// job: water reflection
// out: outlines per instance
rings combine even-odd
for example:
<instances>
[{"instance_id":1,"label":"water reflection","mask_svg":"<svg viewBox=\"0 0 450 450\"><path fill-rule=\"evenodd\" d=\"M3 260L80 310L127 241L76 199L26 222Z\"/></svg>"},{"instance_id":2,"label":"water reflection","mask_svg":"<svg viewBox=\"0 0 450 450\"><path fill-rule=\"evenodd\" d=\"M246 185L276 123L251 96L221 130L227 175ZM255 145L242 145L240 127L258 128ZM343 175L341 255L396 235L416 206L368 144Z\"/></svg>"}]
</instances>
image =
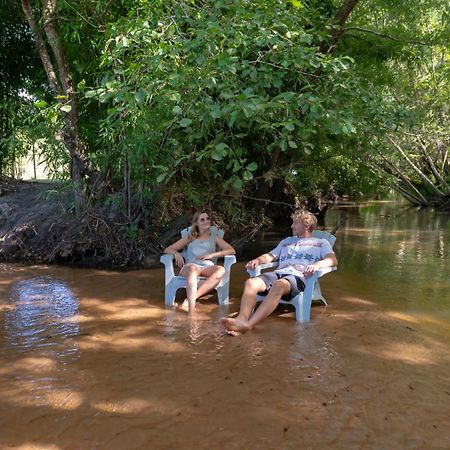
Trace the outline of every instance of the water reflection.
<instances>
[{"instance_id":1,"label":"water reflection","mask_svg":"<svg viewBox=\"0 0 450 450\"><path fill-rule=\"evenodd\" d=\"M360 205L341 205L333 208L327 216L327 227L332 228L339 223L335 248L339 256L340 262L339 271L343 271L357 282L362 283L357 286L358 290L377 303L385 302L390 305L414 305L415 308L444 307L450 315L449 268L450 216L429 210L420 210L393 202L374 202Z\"/></svg>"},{"instance_id":2,"label":"water reflection","mask_svg":"<svg viewBox=\"0 0 450 450\"><path fill-rule=\"evenodd\" d=\"M79 325L74 317L79 307L79 302L66 284L47 276L28 278L16 283L11 289L8 301L9 307L4 314L5 339L8 346L13 347L20 351L26 351L32 349L55 349L60 357L70 355L77 352L77 347L73 345L67 345L57 350L62 338L72 337L79 334Z\"/></svg>"},{"instance_id":3,"label":"water reflection","mask_svg":"<svg viewBox=\"0 0 450 450\"><path fill-rule=\"evenodd\" d=\"M193 316L188 318L188 334L189 340L191 344L196 344L200 339L202 334L201 331L201 322L197 317Z\"/></svg>"}]
</instances>

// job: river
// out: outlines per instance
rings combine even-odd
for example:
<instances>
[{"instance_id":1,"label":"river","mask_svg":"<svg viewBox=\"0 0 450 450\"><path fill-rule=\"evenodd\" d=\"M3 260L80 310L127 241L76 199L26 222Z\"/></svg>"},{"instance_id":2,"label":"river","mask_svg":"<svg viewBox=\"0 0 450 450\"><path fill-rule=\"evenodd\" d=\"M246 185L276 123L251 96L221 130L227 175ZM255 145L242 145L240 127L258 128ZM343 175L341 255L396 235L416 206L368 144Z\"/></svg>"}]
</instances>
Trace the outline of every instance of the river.
<instances>
[{"instance_id":1,"label":"river","mask_svg":"<svg viewBox=\"0 0 450 450\"><path fill-rule=\"evenodd\" d=\"M241 449L358 448L449 448L450 372L449 216L428 210L420 211L392 202L336 205L326 216L328 230L339 224L335 249L340 262L338 271L326 276L321 284L329 307L313 306L310 323L297 324L289 307L277 311L254 331L234 339L222 333L219 317L237 312L242 285L246 277L242 261L233 266L231 291L232 301L229 309L219 308L213 295L200 301L195 319L163 307L163 269L122 272L8 264L0 265L0 448L41 449L125 449L222 448ZM261 232L247 257L273 247L281 237L280 232Z\"/></svg>"}]
</instances>

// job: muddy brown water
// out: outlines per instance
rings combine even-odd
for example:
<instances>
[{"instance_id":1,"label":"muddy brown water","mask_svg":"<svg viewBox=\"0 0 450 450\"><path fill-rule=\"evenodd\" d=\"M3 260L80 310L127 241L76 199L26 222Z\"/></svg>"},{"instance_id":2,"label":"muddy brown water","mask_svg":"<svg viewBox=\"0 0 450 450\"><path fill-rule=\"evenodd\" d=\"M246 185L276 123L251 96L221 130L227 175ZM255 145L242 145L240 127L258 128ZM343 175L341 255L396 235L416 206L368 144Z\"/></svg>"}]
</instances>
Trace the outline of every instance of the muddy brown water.
<instances>
[{"instance_id":1,"label":"muddy brown water","mask_svg":"<svg viewBox=\"0 0 450 450\"><path fill-rule=\"evenodd\" d=\"M195 319L163 307L163 269L120 272L39 266L28 267L5 264L0 266L0 449L304 449L377 449L450 448L450 315L449 246L450 230L448 216L411 210L390 202L335 207L326 218L329 229L340 222L335 248L341 263L338 271L323 278L322 288L330 306L313 306L311 323L296 324L292 310L280 309L252 332L234 339L222 333L219 317L237 311L242 285L246 277L242 261L232 268L231 304L228 310L219 308L213 295L201 300ZM273 246L281 236L273 232L261 234L252 251L257 252Z\"/></svg>"}]
</instances>

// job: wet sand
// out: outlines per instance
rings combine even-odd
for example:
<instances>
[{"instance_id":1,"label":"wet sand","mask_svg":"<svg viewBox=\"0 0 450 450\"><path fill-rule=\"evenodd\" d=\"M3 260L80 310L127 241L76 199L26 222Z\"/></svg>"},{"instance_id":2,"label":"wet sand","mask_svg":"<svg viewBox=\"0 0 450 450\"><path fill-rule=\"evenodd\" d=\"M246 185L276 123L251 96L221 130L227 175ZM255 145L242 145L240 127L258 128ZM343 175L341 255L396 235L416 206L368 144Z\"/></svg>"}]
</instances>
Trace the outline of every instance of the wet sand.
<instances>
[{"instance_id":1,"label":"wet sand","mask_svg":"<svg viewBox=\"0 0 450 450\"><path fill-rule=\"evenodd\" d=\"M313 306L311 323L298 325L291 310L279 310L251 333L238 337L230 337L223 333L218 319L228 311L219 309L214 295L201 301L195 318L190 319L183 313L163 308L163 270L134 271L126 273L47 267L29 267L2 265L0 271L0 449L216 449L419 449L450 448L448 420L450 409L450 334L448 321L437 313L409 314L356 295L357 290L340 270L324 279L321 287L330 304L327 308ZM245 275L242 263L233 266L230 314L238 310L240 292Z\"/></svg>"}]
</instances>

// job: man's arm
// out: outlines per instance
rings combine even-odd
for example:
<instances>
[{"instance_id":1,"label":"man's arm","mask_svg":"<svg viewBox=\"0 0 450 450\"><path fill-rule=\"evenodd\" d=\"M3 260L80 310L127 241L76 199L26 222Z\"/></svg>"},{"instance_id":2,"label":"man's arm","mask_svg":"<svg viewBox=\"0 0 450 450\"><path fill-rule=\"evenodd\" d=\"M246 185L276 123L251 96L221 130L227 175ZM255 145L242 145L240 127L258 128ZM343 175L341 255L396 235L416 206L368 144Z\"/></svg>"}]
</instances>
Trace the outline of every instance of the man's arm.
<instances>
[{"instance_id":1,"label":"man's arm","mask_svg":"<svg viewBox=\"0 0 450 450\"><path fill-rule=\"evenodd\" d=\"M275 260L275 257L271 254L267 253L260 256L259 257L248 262L245 267L248 269L254 269L258 266L265 263L269 263Z\"/></svg>"},{"instance_id":2,"label":"man's arm","mask_svg":"<svg viewBox=\"0 0 450 450\"><path fill-rule=\"evenodd\" d=\"M320 260L313 264L307 266L304 272L306 276L308 276L312 275L315 271L316 270L329 267L336 266L338 265L338 261L334 253L329 253L321 260Z\"/></svg>"}]
</instances>

